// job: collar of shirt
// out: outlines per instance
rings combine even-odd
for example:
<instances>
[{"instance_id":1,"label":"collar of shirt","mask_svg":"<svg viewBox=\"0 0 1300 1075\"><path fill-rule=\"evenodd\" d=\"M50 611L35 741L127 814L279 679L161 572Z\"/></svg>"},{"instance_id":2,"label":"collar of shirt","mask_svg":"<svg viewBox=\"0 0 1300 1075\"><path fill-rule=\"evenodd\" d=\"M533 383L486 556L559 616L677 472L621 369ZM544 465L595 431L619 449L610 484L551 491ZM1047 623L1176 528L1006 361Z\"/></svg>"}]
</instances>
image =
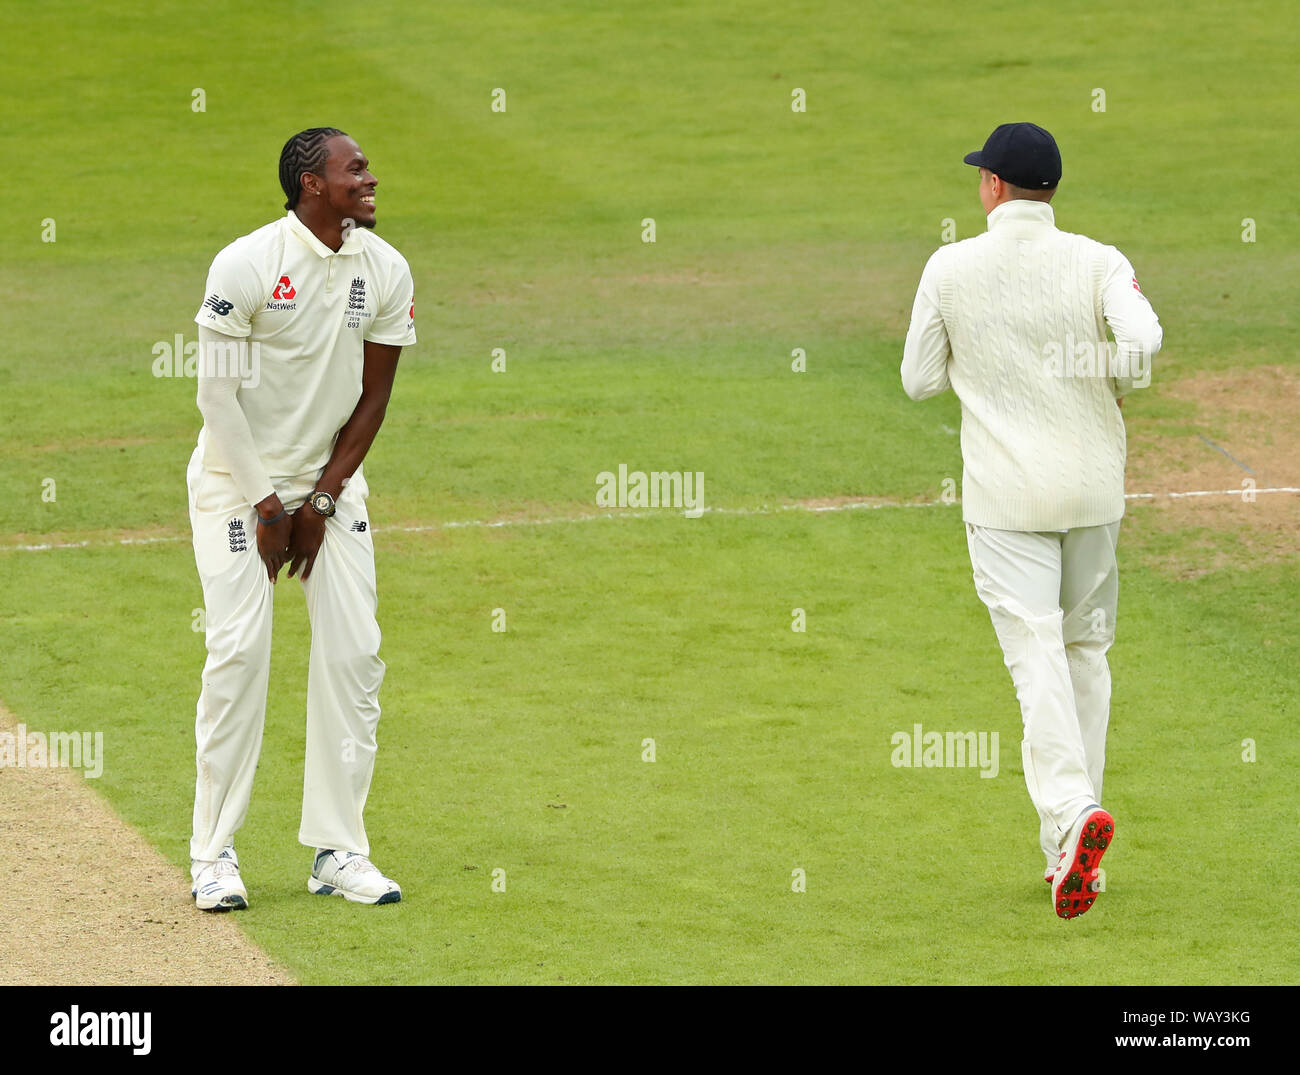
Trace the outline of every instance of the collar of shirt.
<instances>
[{"instance_id":1,"label":"collar of shirt","mask_svg":"<svg viewBox=\"0 0 1300 1075\"><path fill-rule=\"evenodd\" d=\"M1049 203L1025 199L1015 199L998 205L988 214L987 221L988 230L999 235L1014 238L1034 238L1055 227L1053 211Z\"/></svg>"},{"instance_id":2,"label":"collar of shirt","mask_svg":"<svg viewBox=\"0 0 1300 1075\"><path fill-rule=\"evenodd\" d=\"M286 219L289 229L320 257L325 258L360 252L361 242L357 235L358 228L350 229L339 250L333 251L319 240L315 235L297 216L293 209L286 212Z\"/></svg>"}]
</instances>

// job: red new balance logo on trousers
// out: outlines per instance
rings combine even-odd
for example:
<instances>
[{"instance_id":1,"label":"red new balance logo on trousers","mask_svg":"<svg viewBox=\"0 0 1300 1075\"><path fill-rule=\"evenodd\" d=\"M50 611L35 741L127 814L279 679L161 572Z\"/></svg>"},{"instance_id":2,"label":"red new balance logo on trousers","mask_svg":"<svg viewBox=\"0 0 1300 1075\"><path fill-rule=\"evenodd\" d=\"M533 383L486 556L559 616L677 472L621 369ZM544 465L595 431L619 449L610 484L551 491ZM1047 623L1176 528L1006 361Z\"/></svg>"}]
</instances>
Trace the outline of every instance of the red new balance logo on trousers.
<instances>
[{"instance_id":1,"label":"red new balance logo on trousers","mask_svg":"<svg viewBox=\"0 0 1300 1075\"><path fill-rule=\"evenodd\" d=\"M292 300L296 294L296 290L292 285L289 277L286 275L279 277L279 281L273 292L273 298L279 300Z\"/></svg>"}]
</instances>

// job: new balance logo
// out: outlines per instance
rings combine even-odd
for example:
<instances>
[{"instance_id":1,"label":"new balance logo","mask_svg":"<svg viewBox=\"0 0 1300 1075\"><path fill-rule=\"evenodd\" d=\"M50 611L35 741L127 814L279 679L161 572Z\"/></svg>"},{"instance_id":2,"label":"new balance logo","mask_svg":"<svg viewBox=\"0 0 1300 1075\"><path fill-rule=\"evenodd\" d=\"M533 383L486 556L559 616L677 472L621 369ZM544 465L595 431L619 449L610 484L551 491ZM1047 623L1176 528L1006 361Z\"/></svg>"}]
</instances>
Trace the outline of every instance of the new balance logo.
<instances>
[{"instance_id":1,"label":"new balance logo","mask_svg":"<svg viewBox=\"0 0 1300 1075\"><path fill-rule=\"evenodd\" d=\"M359 520L353 522L350 527L351 532L366 532L367 528L367 521Z\"/></svg>"},{"instance_id":2,"label":"new balance logo","mask_svg":"<svg viewBox=\"0 0 1300 1075\"><path fill-rule=\"evenodd\" d=\"M233 303L223 299L214 293L203 303L204 307L213 310L217 315L224 316L228 315L233 308Z\"/></svg>"},{"instance_id":3,"label":"new balance logo","mask_svg":"<svg viewBox=\"0 0 1300 1075\"><path fill-rule=\"evenodd\" d=\"M229 520L228 527L229 548L232 553L238 553L247 551L247 538L243 520L237 517Z\"/></svg>"}]
</instances>

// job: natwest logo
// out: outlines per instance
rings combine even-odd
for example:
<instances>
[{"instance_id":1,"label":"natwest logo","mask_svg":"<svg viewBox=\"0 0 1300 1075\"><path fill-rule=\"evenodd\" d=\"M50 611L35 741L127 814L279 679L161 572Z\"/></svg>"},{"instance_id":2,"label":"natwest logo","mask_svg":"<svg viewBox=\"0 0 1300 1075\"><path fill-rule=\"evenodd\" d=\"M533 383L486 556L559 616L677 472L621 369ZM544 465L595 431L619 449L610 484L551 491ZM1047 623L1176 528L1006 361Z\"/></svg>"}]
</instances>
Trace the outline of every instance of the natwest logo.
<instances>
[{"instance_id":1,"label":"natwest logo","mask_svg":"<svg viewBox=\"0 0 1300 1075\"><path fill-rule=\"evenodd\" d=\"M279 281L274 289L272 297L278 300L292 300L296 294L296 290L292 285L290 279L286 274L279 278Z\"/></svg>"}]
</instances>

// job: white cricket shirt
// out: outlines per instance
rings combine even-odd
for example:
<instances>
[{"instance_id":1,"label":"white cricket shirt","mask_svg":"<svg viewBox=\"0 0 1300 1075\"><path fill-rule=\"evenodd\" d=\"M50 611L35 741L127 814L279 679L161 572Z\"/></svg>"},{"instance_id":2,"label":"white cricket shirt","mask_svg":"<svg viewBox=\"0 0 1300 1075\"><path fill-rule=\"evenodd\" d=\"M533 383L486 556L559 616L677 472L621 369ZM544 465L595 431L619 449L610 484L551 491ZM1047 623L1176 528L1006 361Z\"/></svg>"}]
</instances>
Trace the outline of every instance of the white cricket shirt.
<instances>
[{"instance_id":1,"label":"white cricket shirt","mask_svg":"<svg viewBox=\"0 0 1300 1075\"><path fill-rule=\"evenodd\" d=\"M328 461L338 432L351 416L361 394L364 341L407 347L415 343L413 281L406 259L370 229L353 228L337 252L331 251L290 210L285 217L234 241L216 256L209 271L205 300L193 320L201 326L257 344L257 375L240 386L237 398L268 476L291 477L322 469ZM229 469L202 430L198 442L205 467L224 471Z\"/></svg>"},{"instance_id":2,"label":"white cricket shirt","mask_svg":"<svg viewBox=\"0 0 1300 1075\"><path fill-rule=\"evenodd\" d=\"M926 265L915 300L901 370L904 388L913 399L926 399L952 386L961 403L962 499L964 521L984 527L1024 531L1060 530L1113 523L1124 515L1125 428L1116 397L1149 381L1150 358L1161 348L1162 331L1154 310L1139 288L1131 264L1116 248L1056 228L1048 203L1019 199L999 204L988 216L987 233L937 249ZM1107 325L1115 335L1115 345L1107 345Z\"/></svg>"}]
</instances>

